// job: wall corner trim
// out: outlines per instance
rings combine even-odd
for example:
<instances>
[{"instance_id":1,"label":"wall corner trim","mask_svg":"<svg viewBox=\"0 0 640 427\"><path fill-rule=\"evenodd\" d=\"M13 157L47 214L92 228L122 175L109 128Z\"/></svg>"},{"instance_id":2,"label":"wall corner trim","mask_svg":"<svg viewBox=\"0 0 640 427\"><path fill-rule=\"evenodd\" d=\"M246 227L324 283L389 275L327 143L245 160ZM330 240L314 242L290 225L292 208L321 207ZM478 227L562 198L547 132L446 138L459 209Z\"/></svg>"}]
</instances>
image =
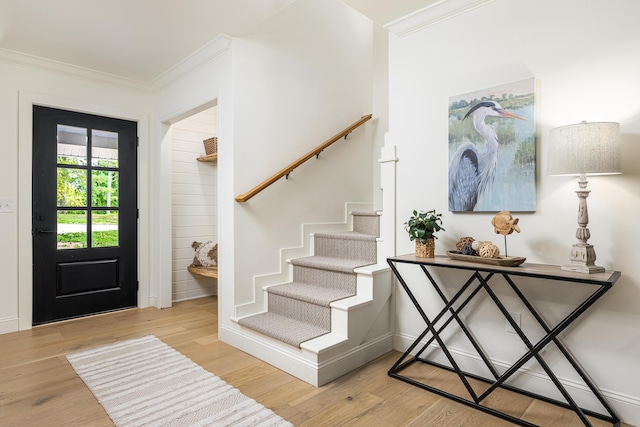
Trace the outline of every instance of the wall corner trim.
<instances>
[{"instance_id":1,"label":"wall corner trim","mask_svg":"<svg viewBox=\"0 0 640 427\"><path fill-rule=\"evenodd\" d=\"M154 91L160 89L185 75L193 70L210 61L211 61L227 52L230 48L233 38L225 34L221 34L197 50L180 62L152 81L150 85Z\"/></svg>"},{"instance_id":2,"label":"wall corner trim","mask_svg":"<svg viewBox=\"0 0 640 427\"><path fill-rule=\"evenodd\" d=\"M438 23L454 17L490 3L496 0L440 0L430 5L415 12L384 25L384 28L398 36L403 37Z\"/></svg>"}]
</instances>

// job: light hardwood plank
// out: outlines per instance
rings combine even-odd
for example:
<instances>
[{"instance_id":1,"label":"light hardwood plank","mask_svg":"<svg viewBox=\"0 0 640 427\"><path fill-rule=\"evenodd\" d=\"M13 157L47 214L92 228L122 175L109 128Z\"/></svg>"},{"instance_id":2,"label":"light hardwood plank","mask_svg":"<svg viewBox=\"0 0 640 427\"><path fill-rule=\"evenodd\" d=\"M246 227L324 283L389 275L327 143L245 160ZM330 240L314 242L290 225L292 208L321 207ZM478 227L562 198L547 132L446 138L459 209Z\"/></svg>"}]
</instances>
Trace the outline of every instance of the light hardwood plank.
<instances>
[{"instance_id":1,"label":"light hardwood plank","mask_svg":"<svg viewBox=\"0 0 640 427\"><path fill-rule=\"evenodd\" d=\"M217 300L215 296L176 303L172 308L159 310L154 308L127 310L37 327L32 330L0 335L0 426L39 427L75 426L92 427L112 426L110 419L68 363L64 355L89 348L147 334L153 334L197 363L298 426L462 426L487 427L511 425L502 420L456 403L389 377L387 371L401 354L390 352L359 369L319 388L312 387L296 378L218 340L217 333ZM500 390L490 402L495 407L544 426L580 426L580 422L572 412L509 392ZM460 388L450 373L424 364L421 374L432 383L460 393ZM592 420L594 426L609 426L604 421Z\"/></svg>"}]
</instances>

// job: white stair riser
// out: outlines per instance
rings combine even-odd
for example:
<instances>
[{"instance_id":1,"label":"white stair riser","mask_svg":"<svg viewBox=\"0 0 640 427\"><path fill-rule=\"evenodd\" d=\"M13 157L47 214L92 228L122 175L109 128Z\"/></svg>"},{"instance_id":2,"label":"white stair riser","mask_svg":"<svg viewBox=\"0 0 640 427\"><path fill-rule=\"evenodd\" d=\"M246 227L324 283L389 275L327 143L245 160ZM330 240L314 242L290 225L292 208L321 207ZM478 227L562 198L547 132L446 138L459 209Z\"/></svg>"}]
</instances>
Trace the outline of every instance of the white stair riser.
<instances>
[{"instance_id":1,"label":"white stair riser","mask_svg":"<svg viewBox=\"0 0 640 427\"><path fill-rule=\"evenodd\" d=\"M293 273L293 281L299 283L306 283L318 286L330 286L327 284L333 284L332 287L348 290L355 293L357 289L357 279L355 274L351 274L333 271L321 270L313 268L294 266Z\"/></svg>"},{"instance_id":2,"label":"white stair riser","mask_svg":"<svg viewBox=\"0 0 640 427\"><path fill-rule=\"evenodd\" d=\"M318 242L313 234L305 244L313 255L337 253L346 257L361 250L366 251L372 265L356 268L357 274L350 275L336 271L321 273L308 266L294 266L290 261L282 265L288 272L279 283L290 281L322 286L325 281L334 281L354 287L355 296L333 301L329 310L329 322L332 329L331 333L303 342L300 349L246 328L240 329L237 334L230 331L221 331L225 335L230 334L240 347L270 363L316 386L320 386L391 350L393 345L392 320L392 279L390 270L386 263L379 262L381 255L376 253L381 244L381 239L367 241L361 238L353 241L318 236ZM236 307L236 314L255 312L268 309L270 305L277 306L297 304L296 312L314 311L300 301L286 302L281 296L269 294L268 289L276 275L266 276L255 281L265 284L261 298L244 306ZM380 236L379 216L369 215L355 215L350 223L353 231ZM314 224L314 228L321 234L333 233L330 227ZM298 258L308 256L299 248L285 251ZM281 294L289 295L287 288L282 288ZM325 275L330 276L328 280L321 278ZM299 292L294 290L291 295Z\"/></svg>"},{"instance_id":3,"label":"white stair riser","mask_svg":"<svg viewBox=\"0 0 640 427\"><path fill-rule=\"evenodd\" d=\"M371 264L376 262L376 240L353 240L346 238L331 238L321 234L314 236L314 255L321 256L329 256L337 258L350 259L356 259L366 261L366 263Z\"/></svg>"}]
</instances>

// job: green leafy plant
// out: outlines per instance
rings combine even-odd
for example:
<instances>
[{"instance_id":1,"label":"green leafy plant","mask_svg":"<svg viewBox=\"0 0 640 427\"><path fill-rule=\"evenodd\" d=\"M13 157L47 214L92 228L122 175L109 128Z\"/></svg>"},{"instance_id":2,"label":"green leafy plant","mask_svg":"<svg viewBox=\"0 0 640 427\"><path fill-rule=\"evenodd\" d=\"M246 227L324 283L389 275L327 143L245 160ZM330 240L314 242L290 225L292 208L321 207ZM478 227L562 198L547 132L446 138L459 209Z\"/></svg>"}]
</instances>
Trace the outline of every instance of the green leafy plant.
<instances>
[{"instance_id":1,"label":"green leafy plant","mask_svg":"<svg viewBox=\"0 0 640 427\"><path fill-rule=\"evenodd\" d=\"M426 244L427 240L431 238L437 239L435 233L441 230L445 230L442 226L442 220L441 218L442 214L436 213L436 210L418 212L414 209L413 214L405 224L405 229L409 234L411 242L418 238L422 243Z\"/></svg>"}]
</instances>

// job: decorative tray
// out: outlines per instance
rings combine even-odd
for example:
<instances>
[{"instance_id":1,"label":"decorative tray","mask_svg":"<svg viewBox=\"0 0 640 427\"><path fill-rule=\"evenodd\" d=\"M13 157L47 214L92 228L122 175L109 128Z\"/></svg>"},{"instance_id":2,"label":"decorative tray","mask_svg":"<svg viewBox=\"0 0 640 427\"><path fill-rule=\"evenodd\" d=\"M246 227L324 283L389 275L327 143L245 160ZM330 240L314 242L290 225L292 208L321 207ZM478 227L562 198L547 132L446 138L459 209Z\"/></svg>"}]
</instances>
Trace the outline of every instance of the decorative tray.
<instances>
[{"instance_id":1,"label":"decorative tray","mask_svg":"<svg viewBox=\"0 0 640 427\"><path fill-rule=\"evenodd\" d=\"M456 260L502 266L517 266L523 263L527 259L523 257L501 256L497 258L488 258L479 256L469 255L464 255L457 251L447 251L447 256L452 259Z\"/></svg>"}]
</instances>

